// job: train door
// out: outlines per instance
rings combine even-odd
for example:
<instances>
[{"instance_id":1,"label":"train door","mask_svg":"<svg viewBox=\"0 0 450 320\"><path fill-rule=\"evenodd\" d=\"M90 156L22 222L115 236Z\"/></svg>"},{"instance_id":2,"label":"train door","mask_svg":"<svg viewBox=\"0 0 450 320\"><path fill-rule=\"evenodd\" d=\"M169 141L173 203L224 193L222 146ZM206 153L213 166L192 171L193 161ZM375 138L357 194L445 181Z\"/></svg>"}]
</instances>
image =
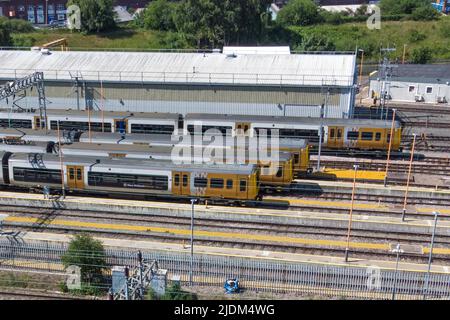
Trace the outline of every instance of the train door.
<instances>
[{"instance_id":1,"label":"train door","mask_svg":"<svg viewBox=\"0 0 450 320\"><path fill-rule=\"evenodd\" d=\"M249 136L250 132L250 126L251 124L247 122L237 122L235 125L235 135L238 136Z\"/></svg>"},{"instance_id":2,"label":"train door","mask_svg":"<svg viewBox=\"0 0 450 320\"><path fill-rule=\"evenodd\" d=\"M172 191L174 195L190 195L190 174L187 172L175 172L173 173L172 186Z\"/></svg>"},{"instance_id":3,"label":"train door","mask_svg":"<svg viewBox=\"0 0 450 320\"><path fill-rule=\"evenodd\" d=\"M115 132L122 133L128 133L128 120L126 119L114 119L114 124Z\"/></svg>"},{"instance_id":4,"label":"train door","mask_svg":"<svg viewBox=\"0 0 450 320\"><path fill-rule=\"evenodd\" d=\"M83 189L84 187L84 178L83 180L84 172L84 168L81 166L67 166L67 184L70 189Z\"/></svg>"},{"instance_id":5,"label":"train door","mask_svg":"<svg viewBox=\"0 0 450 320\"><path fill-rule=\"evenodd\" d=\"M342 148L344 144L344 137L343 139L344 133L344 127L337 127L331 126L329 127L328 128L328 140L327 145L328 147L337 148Z\"/></svg>"},{"instance_id":6,"label":"train door","mask_svg":"<svg viewBox=\"0 0 450 320\"><path fill-rule=\"evenodd\" d=\"M40 129L41 127L40 128L41 124L41 120L39 116L34 116L34 124L33 122L34 129Z\"/></svg>"}]
</instances>

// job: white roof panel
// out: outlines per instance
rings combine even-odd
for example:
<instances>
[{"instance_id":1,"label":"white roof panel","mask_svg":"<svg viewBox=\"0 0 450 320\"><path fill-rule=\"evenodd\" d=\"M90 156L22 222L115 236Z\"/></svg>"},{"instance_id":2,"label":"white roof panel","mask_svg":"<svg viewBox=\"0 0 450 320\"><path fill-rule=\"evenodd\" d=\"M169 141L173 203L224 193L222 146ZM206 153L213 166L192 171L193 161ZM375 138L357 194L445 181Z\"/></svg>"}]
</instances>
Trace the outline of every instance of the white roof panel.
<instances>
[{"instance_id":1,"label":"white roof panel","mask_svg":"<svg viewBox=\"0 0 450 320\"><path fill-rule=\"evenodd\" d=\"M0 52L0 78L7 79L19 78L27 75L35 71L43 71L46 80L71 80L75 75L85 80L126 81L156 83L230 84L316 86L327 85L350 86L354 83L355 54L250 54L243 54L233 57L218 53L179 53L157 52L63 52L55 51L47 56L35 51L18 51L6 50Z\"/></svg>"},{"instance_id":2,"label":"white roof panel","mask_svg":"<svg viewBox=\"0 0 450 320\"><path fill-rule=\"evenodd\" d=\"M262 47L258 46L254 47L228 46L224 46L222 51L224 55L234 54L238 55L243 54L264 54L281 55L290 54L290 47L288 46L266 46Z\"/></svg>"}]
</instances>

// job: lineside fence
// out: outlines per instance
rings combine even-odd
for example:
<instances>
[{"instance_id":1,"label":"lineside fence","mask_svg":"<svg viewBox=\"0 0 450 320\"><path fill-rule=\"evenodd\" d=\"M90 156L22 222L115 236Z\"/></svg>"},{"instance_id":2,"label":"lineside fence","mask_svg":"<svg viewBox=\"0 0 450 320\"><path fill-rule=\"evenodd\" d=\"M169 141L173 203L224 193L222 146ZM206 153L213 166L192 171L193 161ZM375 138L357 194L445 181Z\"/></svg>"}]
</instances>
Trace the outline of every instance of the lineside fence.
<instances>
[{"instance_id":1,"label":"lineside fence","mask_svg":"<svg viewBox=\"0 0 450 320\"><path fill-rule=\"evenodd\" d=\"M249 291L265 293L290 294L294 296L314 296L347 299L392 299L395 295L395 299L423 299L425 293L427 299L450 299L450 274L431 273L427 282L427 274L423 272L411 272L380 269L376 266L367 268L324 265L305 263L293 263L274 261L263 259L259 260L235 257L194 255L193 274L193 285L222 287L227 278L238 278L243 289ZM67 248L65 244L45 242L33 243L18 243L2 239L0 243L0 270L11 270L47 272L60 274L65 272L61 262L61 256L65 253ZM159 268L168 270L169 280L174 276L179 276L182 284L189 285L190 259L190 254L176 253L143 252L144 259L157 261ZM139 263L137 256L137 251L105 249L107 266L125 266L136 267ZM112 283L105 283L104 287L108 287ZM111 274L109 269L106 273Z\"/></svg>"}]
</instances>

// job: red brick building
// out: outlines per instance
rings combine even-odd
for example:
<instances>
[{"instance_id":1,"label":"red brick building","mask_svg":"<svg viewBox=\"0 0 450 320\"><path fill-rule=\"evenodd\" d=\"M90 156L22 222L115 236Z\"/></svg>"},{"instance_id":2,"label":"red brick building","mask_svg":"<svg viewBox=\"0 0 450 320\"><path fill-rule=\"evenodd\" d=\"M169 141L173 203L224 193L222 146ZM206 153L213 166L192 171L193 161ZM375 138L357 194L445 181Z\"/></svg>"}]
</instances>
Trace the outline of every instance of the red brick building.
<instances>
[{"instance_id":1,"label":"red brick building","mask_svg":"<svg viewBox=\"0 0 450 320\"><path fill-rule=\"evenodd\" d=\"M65 20L66 6L68 0L0 0L0 16L5 16L11 18L18 18L27 20L34 24L42 24L49 23L54 20ZM116 5L137 8L144 7L150 0L116 0Z\"/></svg>"}]
</instances>

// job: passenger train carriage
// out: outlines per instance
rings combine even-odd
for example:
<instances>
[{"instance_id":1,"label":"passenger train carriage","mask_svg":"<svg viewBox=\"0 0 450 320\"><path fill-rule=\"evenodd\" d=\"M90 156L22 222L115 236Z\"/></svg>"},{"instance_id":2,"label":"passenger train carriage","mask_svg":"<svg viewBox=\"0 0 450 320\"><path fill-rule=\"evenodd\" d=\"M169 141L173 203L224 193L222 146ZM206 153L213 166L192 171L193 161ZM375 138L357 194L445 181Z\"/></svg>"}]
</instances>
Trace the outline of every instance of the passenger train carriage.
<instances>
[{"instance_id":1,"label":"passenger train carriage","mask_svg":"<svg viewBox=\"0 0 450 320\"><path fill-rule=\"evenodd\" d=\"M76 143L62 147L63 155L91 156L100 157L136 159L151 159L167 161L169 162L206 164L210 163L229 164L256 164L260 169L260 179L261 183L273 185L288 185L294 180L293 173L292 154L285 152L279 152L276 159L272 160L268 159L260 159L257 154L246 153L241 155L242 159L237 157L240 155L236 153L223 152L217 149L218 152L210 152L204 149L200 149L200 153L190 148L180 149L179 152L174 152L172 147L159 146L155 147L137 145L121 145L89 143Z\"/></svg>"},{"instance_id":2,"label":"passenger train carriage","mask_svg":"<svg viewBox=\"0 0 450 320\"><path fill-rule=\"evenodd\" d=\"M69 130L88 131L89 129L93 132L117 132L151 134L178 134L179 115L171 113L116 112L110 111L101 112L97 111L82 111L70 110L48 109L46 113L49 129L56 130L58 126L58 121L61 130ZM41 127L39 111L27 112L12 112L4 109L0 111L0 127L7 128L41 129Z\"/></svg>"},{"instance_id":3,"label":"passenger train carriage","mask_svg":"<svg viewBox=\"0 0 450 320\"><path fill-rule=\"evenodd\" d=\"M313 140L316 138L317 143L321 122L323 127L323 146L328 148L337 149L344 149L387 150L389 146L390 134L392 122L388 121L363 119L336 119L330 118L322 119L318 118L284 117L230 115L202 114L186 114L184 121L184 134L204 134L210 129L217 129L225 135L231 133L232 136L244 135L251 136L258 135L265 132L268 136L275 133L272 129L278 129L278 135L283 138L297 138ZM399 150L401 139L401 126L399 122L395 122L394 131L394 138L391 146L393 150Z\"/></svg>"},{"instance_id":4,"label":"passenger train carriage","mask_svg":"<svg viewBox=\"0 0 450 320\"><path fill-rule=\"evenodd\" d=\"M64 182L61 177L62 172L60 159L57 155L43 154L12 154L8 152L0 152L0 156L2 160L1 183L18 187L30 188L45 185L51 188L60 189L63 182L68 191L111 194L133 194L147 196L170 197L197 197L208 199L254 200L259 198L259 169L254 165L177 165L166 161L150 160L115 159L73 156L65 156L62 162Z\"/></svg>"},{"instance_id":5,"label":"passenger train carriage","mask_svg":"<svg viewBox=\"0 0 450 320\"><path fill-rule=\"evenodd\" d=\"M196 124L199 128L199 133L204 133L209 129L217 129L225 135L229 132L233 136L241 135L248 136L258 135L266 131L270 136L274 129L278 129L280 137L289 138L298 138L318 141L319 129L322 122L324 130L323 141L325 147L336 149L350 149L387 150L389 143L391 121L359 119L346 119L285 117L203 114L187 114L183 119L181 115L169 113L149 113L139 112L135 113L123 112L95 112L64 110L47 110L47 120L50 129L55 130L59 121L60 129L80 131L102 132L113 132L145 134L171 134L178 135L195 133ZM38 113L34 112L26 113L17 112L13 113L3 110L0 114L0 126L8 128L38 129L40 124ZM399 150L401 137L401 127L399 122L395 122L395 132L392 146L393 150Z\"/></svg>"},{"instance_id":6,"label":"passenger train carriage","mask_svg":"<svg viewBox=\"0 0 450 320\"><path fill-rule=\"evenodd\" d=\"M130 134L126 135L98 133L93 134L83 133L78 140L81 142L91 143L120 144L149 145L152 147L162 146L166 147L173 146L185 139L190 139L187 143L194 147L198 147L200 145L204 147L210 144L210 141L204 141L201 139L196 139L191 136L175 136L152 134L154 135L148 135ZM308 143L305 139L295 139L279 139L277 145L268 145L265 147L258 145L258 149L271 151L288 152L292 154L293 158L293 169L295 173L300 174L310 171L310 157ZM249 149L249 139L239 140L235 139L231 141L231 145L236 147L236 149ZM214 147L218 146L216 143Z\"/></svg>"},{"instance_id":7,"label":"passenger train carriage","mask_svg":"<svg viewBox=\"0 0 450 320\"><path fill-rule=\"evenodd\" d=\"M99 133L83 133L71 131L60 131L60 139L63 144L70 144L78 142L89 143L95 143L115 145L124 145L171 148L183 139L190 139L189 144L194 147L199 147L198 140L203 148L209 145L209 141L202 141L202 139L193 139L189 136L175 136L156 134L151 135L139 134ZM294 174L304 174L310 171L310 160L309 149L306 141L301 139L280 139L277 145L269 145L265 148L258 148L258 150L266 152L279 151L280 154L289 153L292 155L292 169ZM46 132L43 130L19 129L0 129L0 139L6 141L19 141L35 142L46 141L58 143L58 137L55 131ZM236 147L235 154L242 148L248 149L249 140L245 139L242 144L242 141L232 140ZM282 180L286 182L290 179L288 175L283 174ZM139 157L145 157L152 156L143 154ZM133 152L128 154L132 156ZM213 147L217 148L218 144ZM230 148L225 146L222 148ZM3 151L11 151L6 149Z\"/></svg>"}]
</instances>

